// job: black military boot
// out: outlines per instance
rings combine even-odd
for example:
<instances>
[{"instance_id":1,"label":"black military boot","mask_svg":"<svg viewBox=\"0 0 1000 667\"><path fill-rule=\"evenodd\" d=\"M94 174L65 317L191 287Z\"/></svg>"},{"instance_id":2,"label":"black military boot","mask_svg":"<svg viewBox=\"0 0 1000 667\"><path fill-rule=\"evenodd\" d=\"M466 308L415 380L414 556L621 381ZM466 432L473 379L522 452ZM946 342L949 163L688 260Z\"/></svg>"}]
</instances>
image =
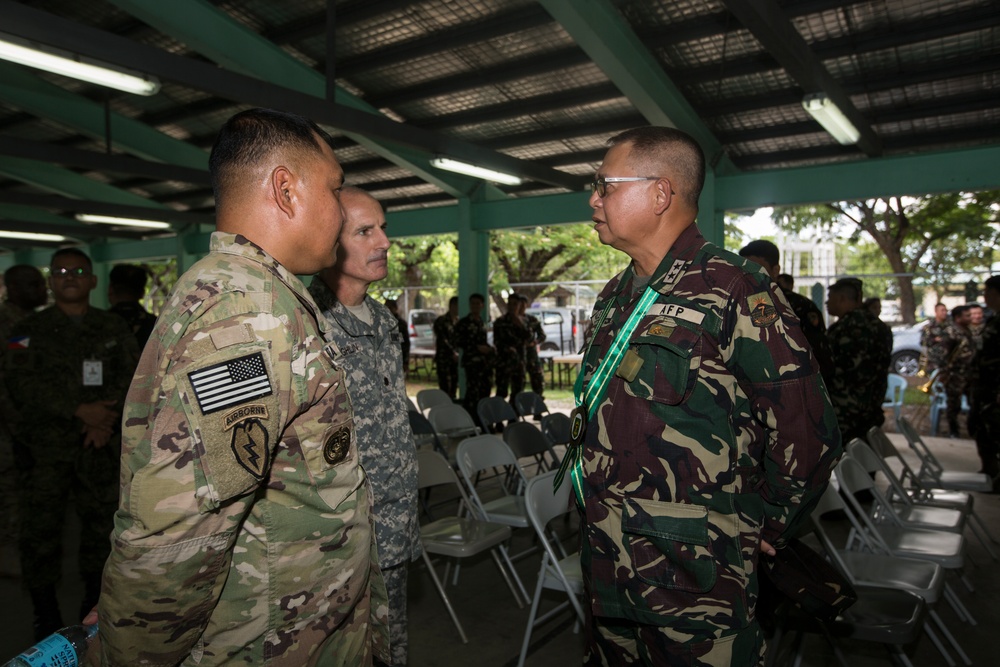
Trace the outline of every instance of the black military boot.
<instances>
[{"instance_id":1,"label":"black military boot","mask_svg":"<svg viewBox=\"0 0 1000 667\"><path fill-rule=\"evenodd\" d=\"M32 600L34 615L33 625L35 641L39 641L63 627L54 585L49 585L30 589L30 595Z\"/></svg>"}]
</instances>

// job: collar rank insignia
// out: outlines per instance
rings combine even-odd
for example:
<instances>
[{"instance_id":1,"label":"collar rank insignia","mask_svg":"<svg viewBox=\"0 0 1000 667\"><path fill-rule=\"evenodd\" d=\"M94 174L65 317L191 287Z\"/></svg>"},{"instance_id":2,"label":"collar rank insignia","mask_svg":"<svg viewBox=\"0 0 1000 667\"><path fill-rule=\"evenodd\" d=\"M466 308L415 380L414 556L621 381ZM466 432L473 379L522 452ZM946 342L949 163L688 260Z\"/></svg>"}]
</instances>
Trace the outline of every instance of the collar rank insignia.
<instances>
[{"instance_id":1,"label":"collar rank insignia","mask_svg":"<svg viewBox=\"0 0 1000 667\"><path fill-rule=\"evenodd\" d=\"M754 326L761 327L771 326L778 318L778 313L769 294L762 292L749 296L747 299L751 320Z\"/></svg>"}]
</instances>

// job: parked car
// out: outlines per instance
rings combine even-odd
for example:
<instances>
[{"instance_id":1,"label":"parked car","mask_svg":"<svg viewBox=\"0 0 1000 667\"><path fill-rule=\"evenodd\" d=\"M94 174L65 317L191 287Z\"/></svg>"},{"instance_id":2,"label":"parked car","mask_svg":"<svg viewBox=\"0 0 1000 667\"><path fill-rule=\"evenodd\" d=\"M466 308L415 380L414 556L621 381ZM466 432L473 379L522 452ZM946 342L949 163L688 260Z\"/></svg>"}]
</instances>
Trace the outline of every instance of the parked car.
<instances>
[{"instance_id":1,"label":"parked car","mask_svg":"<svg viewBox=\"0 0 1000 667\"><path fill-rule=\"evenodd\" d=\"M915 376L919 368L922 351L921 344L921 337L924 327L928 324L927 320L912 326L893 327L893 346L889 371L906 377Z\"/></svg>"},{"instance_id":2,"label":"parked car","mask_svg":"<svg viewBox=\"0 0 1000 667\"><path fill-rule=\"evenodd\" d=\"M416 349L433 352L435 348L435 344L433 330L433 324L439 315L436 311L428 309L411 309L408 313L407 317L409 334L411 346L411 353Z\"/></svg>"},{"instance_id":3,"label":"parked car","mask_svg":"<svg viewBox=\"0 0 1000 667\"><path fill-rule=\"evenodd\" d=\"M559 351L565 354L576 354L582 347L584 334L590 315L590 310L581 306L571 307L532 307L527 309L526 313L538 318L546 335L546 340L541 345L539 349Z\"/></svg>"}]
</instances>

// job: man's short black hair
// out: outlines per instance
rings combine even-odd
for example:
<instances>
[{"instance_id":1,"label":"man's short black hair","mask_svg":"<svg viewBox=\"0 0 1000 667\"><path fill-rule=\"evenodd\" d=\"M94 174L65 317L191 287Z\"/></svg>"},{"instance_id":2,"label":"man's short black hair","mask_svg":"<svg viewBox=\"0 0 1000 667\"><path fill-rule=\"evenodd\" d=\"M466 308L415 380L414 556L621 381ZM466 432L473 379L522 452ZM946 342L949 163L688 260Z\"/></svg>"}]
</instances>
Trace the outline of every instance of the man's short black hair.
<instances>
[{"instance_id":1,"label":"man's short black hair","mask_svg":"<svg viewBox=\"0 0 1000 667\"><path fill-rule=\"evenodd\" d=\"M861 280L857 278L849 277L837 280L829 289L830 293L844 294L850 297L853 302L860 303L863 295L863 284Z\"/></svg>"},{"instance_id":2,"label":"man's short black hair","mask_svg":"<svg viewBox=\"0 0 1000 667\"><path fill-rule=\"evenodd\" d=\"M1000 275L994 275L989 278L985 281L984 288L987 289L991 289L995 291L1000 292Z\"/></svg>"},{"instance_id":3,"label":"man's short black hair","mask_svg":"<svg viewBox=\"0 0 1000 667\"><path fill-rule=\"evenodd\" d=\"M330 145L332 138L314 122L296 114L261 108L253 108L236 114L228 119L219 132L209 158L209 166L217 209L228 190L242 182L245 172L258 166L275 150L281 148L291 148L320 153L322 148L316 137Z\"/></svg>"},{"instance_id":4,"label":"man's short black hair","mask_svg":"<svg viewBox=\"0 0 1000 667\"><path fill-rule=\"evenodd\" d=\"M968 305L960 305L952 308L951 313L952 320L956 320L963 316L967 312L972 308Z\"/></svg>"},{"instance_id":5,"label":"man's short black hair","mask_svg":"<svg viewBox=\"0 0 1000 667\"><path fill-rule=\"evenodd\" d=\"M744 258L753 257L759 257L765 260L772 266L778 266L780 262L780 256L778 247L774 243L761 239L752 241L743 247L738 254Z\"/></svg>"},{"instance_id":6,"label":"man's short black hair","mask_svg":"<svg viewBox=\"0 0 1000 667\"><path fill-rule=\"evenodd\" d=\"M484 303L485 303L485 298L482 294L478 293L474 293L469 296L469 301L476 300L476 299Z\"/></svg>"},{"instance_id":7,"label":"man's short black hair","mask_svg":"<svg viewBox=\"0 0 1000 667\"><path fill-rule=\"evenodd\" d=\"M449 306L450 307L458 304L459 300L458 296L454 296L450 297L448 302Z\"/></svg>"},{"instance_id":8,"label":"man's short black hair","mask_svg":"<svg viewBox=\"0 0 1000 667\"><path fill-rule=\"evenodd\" d=\"M129 264L118 264L113 267L109 274L109 284L120 297L133 301L138 301L144 296L148 279L148 275L145 269L141 266Z\"/></svg>"},{"instance_id":9,"label":"man's short black hair","mask_svg":"<svg viewBox=\"0 0 1000 667\"><path fill-rule=\"evenodd\" d=\"M79 249L74 247L67 247L55 251L51 257L50 262L50 268L59 257L77 257L85 260L89 268L92 270L93 266L92 260L86 253Z\"/></svg>"}]
</instances>

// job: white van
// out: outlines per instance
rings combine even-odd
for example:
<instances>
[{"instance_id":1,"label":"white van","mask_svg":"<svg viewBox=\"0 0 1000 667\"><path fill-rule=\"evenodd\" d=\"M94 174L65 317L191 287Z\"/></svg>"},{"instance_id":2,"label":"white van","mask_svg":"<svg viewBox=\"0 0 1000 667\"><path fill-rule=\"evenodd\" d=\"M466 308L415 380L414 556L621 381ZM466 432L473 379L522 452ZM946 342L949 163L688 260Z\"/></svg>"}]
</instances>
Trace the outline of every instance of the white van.
<instances>
[{"instance_id":1,"label":"white van","mask_svg":"<svg viewBox=\"0 0 1000 667\"><path fill-rule=\"evenodd\" d=\"M558 351L564 354L574 354L579 352L583 345L583 337L590 318L591 309L582 306L560 307L550 307L538 306L526 309L526 314L536 317L541 323L547 339L540 346L541 350L551 350Z\"/></svg>"},{"instance_id":2,"label":"white van","mask_svg":"<svg viewBox=\"0 0 1000 667\"><path fill-rule=\"evenodd\" d=\"M433 324L439 315L436 311L428 309L412 309L407 313L408 326L411 348L411 355L416 350L433 353L435 349L435 344L433 330Z\"/></svg>"}]
</instances>

